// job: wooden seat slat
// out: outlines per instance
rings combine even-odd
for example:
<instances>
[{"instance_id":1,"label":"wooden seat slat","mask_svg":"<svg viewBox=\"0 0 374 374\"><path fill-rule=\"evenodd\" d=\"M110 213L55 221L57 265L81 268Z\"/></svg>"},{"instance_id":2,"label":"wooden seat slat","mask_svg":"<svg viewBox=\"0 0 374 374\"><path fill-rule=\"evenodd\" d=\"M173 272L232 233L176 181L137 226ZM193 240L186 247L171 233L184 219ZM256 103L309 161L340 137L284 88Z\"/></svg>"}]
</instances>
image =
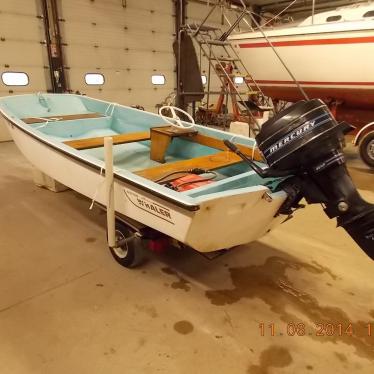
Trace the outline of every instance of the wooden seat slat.
<instances>
[{"instance_id":1,"label":"wooden seat slat","mask_svg":"<svg viewBox=\"0 0 374 374\"><path fill-rule=\"evenodd\" d=\"M227 150L227 148L223 141L223 140L217 138L202 134L198 133L198 134L191 136L183 137L183 139L213 148L221 150ZM252 157L252 152L254 155L254 160L259 161L263 160L261 155L257 149L253 152L252 147L240 144L236 144L239 150L246 155ZM235 144L235 140L234 141Z\"/></svg>"},{"instance_id":2,"label":"wooden seat slat","mask_svg":"<svg viewBox=\"0 0 374 374\"><path fill-rule=\"evenodd\" d=\"M66 141L63 143L78 150L82 150L87 149L102 147L104 146L104 137L96 137L92 138L88 138L68 141ZM148 140L150 139L150 133L149 131L139 132L123 134L109 136L113 138L113 144L115 145Z\"/></svg>"},{"instance_id":3,"label":"wooden seat slat","mask_svg":"<svg viewBox=\"0 0 374 374\"><path fill-rule=\"evenodd\" d=\"M220 150L226 150L227 148L222 139L217 138L199 133L195 128L177 128L170 126L165 126L161 127L153 127L151 130L151 159L158 162L163 163L165 162L165 157L168 148L171 142L174 137L180 137L185 140ZM237 144L239 150L246 155L258 161L263 160L261 155L256 149L253 153L253 148L249 146Z\"/></svg>"},{"instance_id":4,"label":"wooden seat slat","mask_svg":"<svg viewBox=\"0 0 374 374\"><path fill-rule=\"evenodd\" d=\"M229 151L224 152L219 152L215 154L197 157L191 159L178 161L142 170L136 171L134 173L145 178L153 181L157 180L166 175L170 173L190 169L196 168L200 168L209 170L213 170L232 165L239 163L243 161L240 157ZM172 175L172 179L176 178L176 175ZM167 179L163 180L166 181Z\"/></svg>"},{"instance_id":5,"label":"wooden seat slat","mask_svg":"<svg viewBox=\"0 0 374 374\"><path fill-rule=\"evenodd\" d=\"M81 119L100 118L105 116L99 113L84 113L82 114L61 115L49 116L33 117L25 118L21 119L24 123L29 124L41 123L49 121L64 121Z\"/></svg>"}]
</instances>

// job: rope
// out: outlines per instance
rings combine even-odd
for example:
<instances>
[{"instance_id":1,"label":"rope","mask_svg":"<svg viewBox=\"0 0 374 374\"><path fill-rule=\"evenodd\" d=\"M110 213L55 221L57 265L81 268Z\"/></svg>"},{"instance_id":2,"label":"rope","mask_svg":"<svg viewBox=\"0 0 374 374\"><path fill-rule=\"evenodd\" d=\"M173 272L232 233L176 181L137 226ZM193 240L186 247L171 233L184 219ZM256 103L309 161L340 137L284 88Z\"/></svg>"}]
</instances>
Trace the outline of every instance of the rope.
<instances>
[{"instance_id":1,"label":"rope","mask_svg":"<svg viewBox=\"0 0 374 374\"><path fill-rule=\"evenodd\" d=\"M254 143L252 147L252 152L251 157L252 161L254 161L255 151L255 150L257 147L257 143L255 139L254 138Z\"/></svg>"},{"instance_id":2,"label":"rope","mask_svg":"<svg viewBox=\"0 0 374 374\"><path fill-rule=\"evenodd\" d=\"M237 136L235 133L230 139L231 140L229 141L234 143L234 139L238 137Z\"/></svg>"},{"instance_id":3,"label":"rope","mask_svg":"<svg viewBox=\"0 0 374 374\"><path fill-rule=\"evenodd\" d=\"M51 110L50 106L49 106L47 101L45 97L43 95L41 91L40 91L35 95L37 95L39 103L44 107L46 108L49 113Z\"/></svg>"},{"instance_id":4,"label":"rope","mask_svg":"<svg viewBox=\"0 0 374 374\"><path fill-rule=\"evenodd\" d=\"M252 147L252 152L251 157L252 161L254 161L255 153L255 151L257 147L257 143L255 139L254 138L254 143ZM235 134L229 139L230 141L230 142L234 143L234 139L238 136Z\"/></svg>"},{"instance_id":5,"label":"rope","mask_svg":"<svg viewBox=\"0 0 374 374\"><path fill-rule=\"evenodd\" d=\"M99 183L96 188L93 196L92 201L90 205L89 210L92 210L94 205L96 201L97 196L98 194L105 182L105 179ZM100 170L100 176L102 176L103 172L103 167L101 167Z\"/></svg>"},{"instance_id":6,"label":"rope","mask_svg":"<svg viewBox=\"0 0 374 374\"><path fill-rule=\"evenodd\" d=\"M114 112L116 106L118 106L118 103L115 103L113 102L109 104L104 114L107 116L110 108L111 108L111 110L109 116L112 116Z\"/></svg>"},{"instance_id":7,"label":"rope","mask_svg":"<svg viewBox=\"0 0 374 374\"><path fill-rule=\"evenodd\" d=\"M60 119L56 117L57 118L52 118L36 117L32 117L32 118L40 120L45 122L43 124L33 128L36 130L46 127L49 123L54 122L56 122L60 120Z\"/></svg>"}]
</instances>

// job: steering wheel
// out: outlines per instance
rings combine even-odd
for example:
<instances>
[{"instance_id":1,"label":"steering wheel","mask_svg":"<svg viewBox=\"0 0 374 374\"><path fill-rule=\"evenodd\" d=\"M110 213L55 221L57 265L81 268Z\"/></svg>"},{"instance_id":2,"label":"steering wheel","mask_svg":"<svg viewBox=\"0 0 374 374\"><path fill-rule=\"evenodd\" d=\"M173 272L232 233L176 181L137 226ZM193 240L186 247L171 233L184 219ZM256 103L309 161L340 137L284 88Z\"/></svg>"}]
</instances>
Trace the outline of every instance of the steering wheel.
<instances>
[{"instance_id":1,"label":"steering wheel","mask_svg":"<svg viewBox=\"0 0 374 374\"><path fill-rule=\"evenodd\" d=\"M195 123L195 122L191 115L185 111L177 107L171 106L162 106L159 110L159 114L163 119L164 120L173 126L179 128L190 128L194 127ZM189 119L191 123L188 125L184 125L179 117L176 112L182 113L183 114ZM167 111L165 110L170 110L172 117L169 117L162 114L162 112Z\"/></svg>"}]
</instances>

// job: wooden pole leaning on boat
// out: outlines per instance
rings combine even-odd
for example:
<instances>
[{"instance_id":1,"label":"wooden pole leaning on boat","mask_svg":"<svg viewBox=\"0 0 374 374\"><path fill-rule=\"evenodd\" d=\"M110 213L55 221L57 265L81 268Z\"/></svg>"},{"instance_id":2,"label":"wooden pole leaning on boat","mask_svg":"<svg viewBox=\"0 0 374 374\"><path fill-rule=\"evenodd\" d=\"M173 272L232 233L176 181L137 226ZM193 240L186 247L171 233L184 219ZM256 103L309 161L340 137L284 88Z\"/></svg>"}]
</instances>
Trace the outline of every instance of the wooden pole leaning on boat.
<instances>
[{"instance_id":1,"label":"wooden pole leaning on boat","mask_svg":"<svg viewBox=\"0 0 374 374\"><path fill-rule=\"evenodd\" d=\"M108 245L112 248L116 246L115 225L115 218L114 195L114 188L113 165L113 141L112 137L105 137L104 140L105 162L105 177L106 193L106 197L105 201L106 203L107 223L108 241Z\"/></svg>"}]
</instances>

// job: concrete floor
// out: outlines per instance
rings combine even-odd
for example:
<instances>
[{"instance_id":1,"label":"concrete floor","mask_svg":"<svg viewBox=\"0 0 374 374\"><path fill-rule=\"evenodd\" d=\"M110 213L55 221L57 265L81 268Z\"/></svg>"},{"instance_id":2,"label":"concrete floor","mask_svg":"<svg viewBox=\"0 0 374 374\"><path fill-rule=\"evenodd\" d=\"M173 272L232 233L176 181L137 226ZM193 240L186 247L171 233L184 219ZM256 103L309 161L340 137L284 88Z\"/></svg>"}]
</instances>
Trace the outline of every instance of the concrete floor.
<instances>
[{"instance_id":1,"label":"concrete floor","mask_svg":"<svg viewBox=\"0 0 374 374\"><path fill-rule=\"evenodd\" d=\"M154 256L140 269L126 270L113 261L106 247L105 232L105 216L98 210L88 211L89 202L72 191L57 194L35 187L31 180L31 168L12 143L2 143L0 149L0 374L64 373L127 373L236 373L374 373L374 264L358 248L346 234L324 215L319 206L309 206L283 225L261 240L239 248L213 261L209 261L193 251L173 250L159 257ZM355 179L363 190L364 197L374 203L373 176L349 150L349 157ZM300 335L305 326L305 335L288 336L298 323ZM335 326L334 331L319 330L318 324L325 326L330 323ZM264 337L261 335L260 323L265 323ZM368 323L373 327L369 337ZM275 328L273 337L269 324ZM354 331L350 335L349 324Z\"/></svg>"}]
</instances>

